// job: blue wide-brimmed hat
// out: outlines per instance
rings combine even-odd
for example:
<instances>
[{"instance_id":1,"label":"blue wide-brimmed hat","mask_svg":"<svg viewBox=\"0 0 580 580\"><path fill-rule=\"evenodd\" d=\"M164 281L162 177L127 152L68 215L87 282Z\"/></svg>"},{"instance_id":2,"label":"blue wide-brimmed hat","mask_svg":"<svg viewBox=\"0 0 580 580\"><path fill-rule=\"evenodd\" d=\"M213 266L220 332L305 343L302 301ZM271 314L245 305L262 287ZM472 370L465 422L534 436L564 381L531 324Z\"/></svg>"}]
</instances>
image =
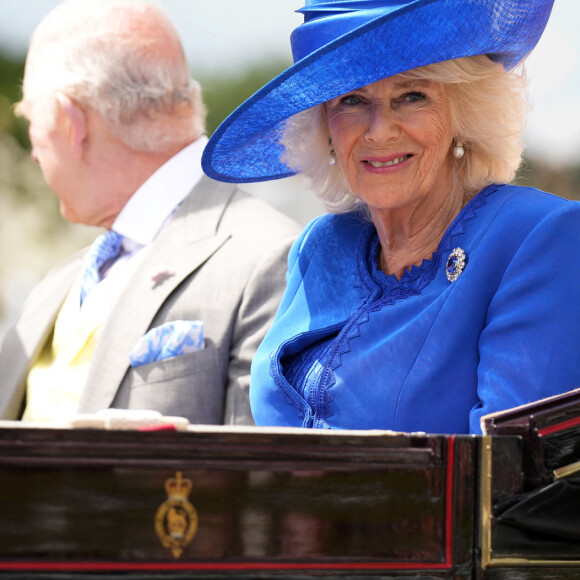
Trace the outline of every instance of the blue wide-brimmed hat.
<instances>
[{"instance_id":1,"label":"blue wide-brimmed hat","mask_svg":"<svg viewBox=\"0 0 580 580\"><path fill-rule=\"evenodd\" d=\"M461 57L484 54L509 70L530 52L537 43L547 23L554 0L306 0L306 6L298 11L304 14L304 23L294 30L291 37L294 65L275 78L242 104L220 125L207 144L202 161L204 172L214 179L231 182L251 182L287 177L294 173L279 159L284 150L279 141L285 120L296 113L387 77L425 65Z\"/></svg>"}]
</instances>

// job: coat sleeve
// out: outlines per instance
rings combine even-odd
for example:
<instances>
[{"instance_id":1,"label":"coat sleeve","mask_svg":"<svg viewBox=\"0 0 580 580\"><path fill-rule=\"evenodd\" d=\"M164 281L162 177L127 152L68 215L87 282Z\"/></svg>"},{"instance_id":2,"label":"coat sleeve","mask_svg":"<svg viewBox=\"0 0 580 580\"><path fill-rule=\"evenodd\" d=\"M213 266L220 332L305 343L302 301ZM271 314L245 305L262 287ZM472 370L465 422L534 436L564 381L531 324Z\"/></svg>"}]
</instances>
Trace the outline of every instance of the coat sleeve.
<instances>
[{"instance_id":1,"label":"coat sleeve","mask_svg":"<svg viewBox=\"0 0 580 580\"><path fill-rule=\"evenodd\" d=\"M485 328L480 337L477 393L479 401L470 412L470 429L472 433L481 433L480 420L483 415L535 401L580 387L580 204L570 203L545 216L526 237L513 257L489 306Z\"/></svg>"},{"instance_id":2,"label":"coat sleeve","mask_svg":"<svg viewBox=\"0 0 580 580\"><path fill-rule=\"evenodd\" d=\"M288 253L294 236L268 249L248 279L237 314L231 345L224 418L224 425L232 424L249 425L254 423L251 413L249 402L250 368L255 353L270 326L280 303L285 287L285 276Z\"/></svg>"}]
</instances>

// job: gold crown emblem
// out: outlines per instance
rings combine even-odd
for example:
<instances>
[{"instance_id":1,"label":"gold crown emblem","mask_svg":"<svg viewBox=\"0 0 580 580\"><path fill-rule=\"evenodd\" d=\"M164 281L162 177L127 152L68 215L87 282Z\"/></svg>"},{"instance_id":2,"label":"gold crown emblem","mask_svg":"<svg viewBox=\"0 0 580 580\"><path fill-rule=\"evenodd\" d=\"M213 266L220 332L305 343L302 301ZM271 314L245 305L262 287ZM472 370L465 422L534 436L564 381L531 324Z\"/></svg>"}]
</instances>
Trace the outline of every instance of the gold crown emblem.
<instances>
[{"instance_id":1,"label":"gold crown emblem","mask_svg":"<svg viewBox=\"0 0 580 580\"><path fill-rule=\"evenodd\" d=\"M175 478L170 478L166 480L165 485L166 493L170 499L176 499L178 498L187 499L192 489L192 484L191 480L182 478L182 472L178 471Z\"/></svg>"},{"instance_id":2,"label":"gold crown emblem","mask_svg":"<svg viewBox=\"0 0 580 580\"><path fill-rule=\"evenodd\" d=\"M179 558L185 547L192 539L196 533L198 526L198 513L187 499L192 489L192 481L182 477L182 472L178 471L175 477L169 478L165 481L165 488L168 498L159 507L156 513L154 522L155 530L163 546L172 550L174 558Z\"/></svg>"}]
</instances>

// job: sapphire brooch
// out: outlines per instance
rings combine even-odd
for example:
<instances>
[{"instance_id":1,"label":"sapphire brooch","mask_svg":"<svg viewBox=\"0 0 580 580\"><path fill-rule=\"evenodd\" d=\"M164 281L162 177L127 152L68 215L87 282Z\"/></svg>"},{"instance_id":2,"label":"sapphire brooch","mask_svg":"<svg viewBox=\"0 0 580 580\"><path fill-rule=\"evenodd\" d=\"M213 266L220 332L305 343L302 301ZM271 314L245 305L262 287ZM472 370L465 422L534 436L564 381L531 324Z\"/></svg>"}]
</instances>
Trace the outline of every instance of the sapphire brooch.
<instances>
[{"instance_id":1,"label":"sapphire brooch","mask_svg":"<svg viewBox=\"0 0 580 580\"><path fill-rule=\"evenodd\" d=\"M466 256L463 248L457 247L450 253L446 263L446 272L447 278L450 282L454 282L464 270L466 263Z\"/></svg>"}]
</instances>

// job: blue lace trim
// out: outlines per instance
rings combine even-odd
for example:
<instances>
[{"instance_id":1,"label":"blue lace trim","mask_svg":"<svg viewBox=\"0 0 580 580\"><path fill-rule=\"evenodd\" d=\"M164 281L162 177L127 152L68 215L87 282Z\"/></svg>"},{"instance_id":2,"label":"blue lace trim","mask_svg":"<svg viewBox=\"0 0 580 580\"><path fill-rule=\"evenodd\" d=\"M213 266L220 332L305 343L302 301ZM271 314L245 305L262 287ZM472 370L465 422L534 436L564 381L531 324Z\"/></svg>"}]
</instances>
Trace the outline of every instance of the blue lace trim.
<instances>
[{"instance_id":1,"label":"blue lace trim","mask_svg":"<svg viewBox=\"0 0 580 580\"><path fill-rule=\"evenodd\" d=\"M366 240L366 255L359 252L359 276L367 279L366 286L378 285L383 288L385 302L390 303L390 298L397 300L406 298L412 295L419 294L436 276L441 266L443 256L448 254L454 247L453 238L465 233L465 223L476 217L478 209L487 203L487 197L496 191L499 186L493 185L486 188L474 197L463 209L448 228L441 240L437 250L430 259L424 259L420 266L413 265L410 270L406 270L400 280L393 275L388 276L379 268L378 259L380 248L380 241L374 229ZM380 304L385 305L381 300Z\"/></svg>"}]
</instances>

